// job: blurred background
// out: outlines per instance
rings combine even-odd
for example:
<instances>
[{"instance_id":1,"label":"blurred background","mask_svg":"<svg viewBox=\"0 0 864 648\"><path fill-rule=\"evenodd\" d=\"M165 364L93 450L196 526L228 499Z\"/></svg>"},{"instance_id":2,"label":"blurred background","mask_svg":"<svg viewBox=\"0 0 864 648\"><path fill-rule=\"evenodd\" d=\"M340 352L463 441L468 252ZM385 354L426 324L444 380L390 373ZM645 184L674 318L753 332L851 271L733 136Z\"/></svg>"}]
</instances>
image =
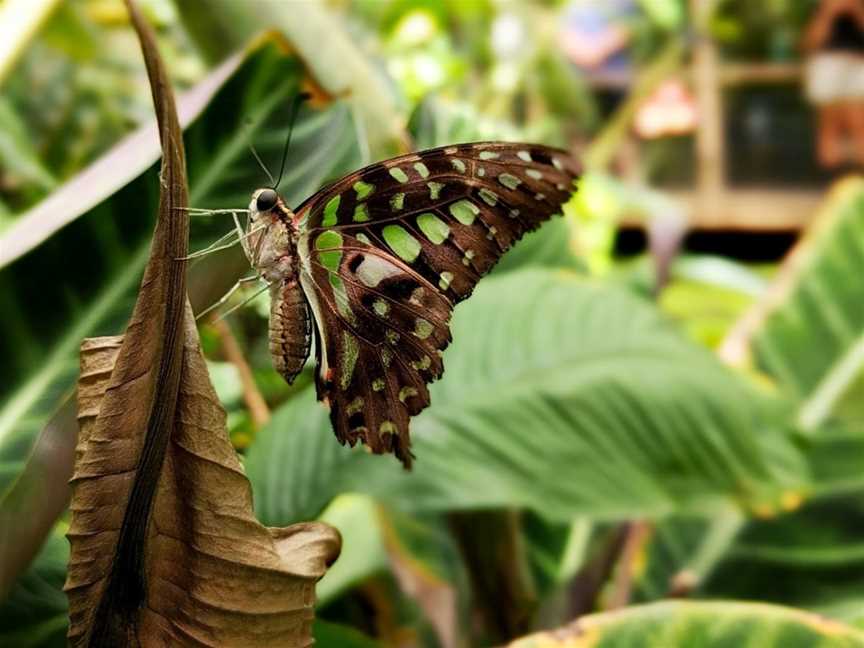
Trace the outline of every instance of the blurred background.
<instances>
[{"instance_id":1,"label":"blurred background","mask_svg":"<svg viewBox=\"0 0 864 648\"><path fill-rule=\"evenodd\" d=\"M266 293L224 320L203 322L201 333L213 380L228 414L229 432L253 483L257 513L268 526L321 517L344 533L343 555L320 585L316 635L321 646L457 646L498 644L581 617L668 599L762 601L816 612L864 630L864 379L864 180L864 3L857 0L330 0L322 1L141 0L178 91L188 153L192 206L241 209L265 179L248 150L251 141L271 168L277 166L292 96L311 89L314 99L299 113L283 193L294 207L326 183L361 166L408 150L486 139L541 142L573 150L586 167L579 188L559 218L517 246L456 314L444 378L432 391L433 406L412 424L418 468L405 476L394 460L339 448L310 390L311 366L290 389L275 373L268 358ZM0 501L0 645L64 645L67 485L75 436L74 388L80 339L121 332L140 280L158 195L157 152L150 93L135 36L121 0L0 0ZM190 298L198 311L211 304L245 271L245 262L234 248L195 263L190 271ZM230 222L213 217L193 219L192 248L204 248L230 229ZM698 634L702 616L685 618Z\"/></svg>"}]
</instances>

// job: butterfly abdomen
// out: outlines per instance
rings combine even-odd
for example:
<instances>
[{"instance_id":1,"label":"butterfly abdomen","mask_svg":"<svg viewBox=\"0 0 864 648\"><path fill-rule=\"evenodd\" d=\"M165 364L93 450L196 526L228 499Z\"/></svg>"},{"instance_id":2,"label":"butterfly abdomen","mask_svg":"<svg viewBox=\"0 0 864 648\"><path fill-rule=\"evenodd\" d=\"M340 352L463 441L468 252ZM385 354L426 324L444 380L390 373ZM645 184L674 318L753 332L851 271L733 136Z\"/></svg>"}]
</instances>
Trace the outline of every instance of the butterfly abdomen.
<instances>
[{"instance_id":1,"label":"butterfly abdomen","mask_svg":"<svg viewBox=\"0 0 864 648\"><path fill-rule=\"evenodd\" d=\"M275 284L271 289L271 309L269 337L270 341L270 351L275 369L290 384L302 369L309 354L311 342L311 321L309 308L298 280L293 278Z\"/></svg>"}]
</instances>

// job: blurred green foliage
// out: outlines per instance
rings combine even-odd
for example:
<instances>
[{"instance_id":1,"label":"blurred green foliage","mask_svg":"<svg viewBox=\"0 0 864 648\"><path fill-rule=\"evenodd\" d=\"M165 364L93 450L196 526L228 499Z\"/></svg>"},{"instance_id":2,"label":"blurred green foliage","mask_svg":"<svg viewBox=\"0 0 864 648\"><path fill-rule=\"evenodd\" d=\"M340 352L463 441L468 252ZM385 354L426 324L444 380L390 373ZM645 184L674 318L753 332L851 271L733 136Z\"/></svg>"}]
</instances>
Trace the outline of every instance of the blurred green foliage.
<instances>
[{"instance_id":1,"label":"blurred green foliage","mask_svg":"<svg viewBox=\"0 0 864 648\"><path fill-rule=\"evenodd\" d=\"M273 525L320 517L341 530L343 555L320 583L316 635L320 646L487 645L500 634L479 611L495 608L548 628L609 605L625 582L632 604L655 604L587 618L605 638L635 644L652 632L672 646L712 646L728 628L766 647L819 638L827 645L864 645L853 627L864 628L860 525L864 488L863 371L864 186L848 182L826 202L818 231L801 243L798 270L778 273L772 264L746 265L720 255L675 254L687 214L658 184L686 184L693 178L692 138L685 136L644 146L634 174L592 168L559 218L521 242L455 313L444 378L432 387L432 406L411 425L418 466L406 475L393 460L338 446L312 391L309 365L290 389L270 367L266 294L230 317L230 324L273 419L259 429L249 411L238 369L224 353L224 333L204 322L201 338L235 446L241 451L262 521ZM50 480L30 459L37 440L52 441L46 421L74 389L76 347L83 336L121 331L147 248L158 179L155 162L132 143L128 159L96 177L96 202L83 204L73 180L152 114L143 68L120 0L73 0L60 6L26 47L0 95L0 229L24 222L42 232L33 249L0 270L3 364L0 397L0 515L36 515L15 507L25 472ZM427 147L480 139L531 140L578 149L607 132L616 103L565 57L557 40L564 0L512 3L448 0L339 0L313 7L317 23L360 61L353 88L385 88L386 110L344 88L333 105L303 110L295 130L284 190L290 205L388 149L378 135L399 131L401 146ZM241 53L186 131L192 201L196 207L243 207L263 175L248 152L247 140L274 166L287 130L285 106L303 82L336 83L323 77L340 63L297 39L294 57L272 36ZM194 89L262 25L286 26L285 6L151 0L143 2L178 88ZM48 646L65 644L65 522L60 518L32 565L1 565L22 572L0 607L0 645ZM720 2L710 28L730 59L792 60L813 1ZM690 18L684 0L639 0L627 24L635 73L670 45L685 43ZM245 269L230 251L191 270L192 301L208 304ZM470 529L473 515L501 530L488 566L465 560L466 539L453 531L456 519ZM765 311L743 344L752 361L740 371L727 368L715 354L753 307ZM838 622L824 628L797 610L726 603L657 604L671 595L755 600L817 611ZM620 257L620 224L624 219L646 225L648 254ZM70 213L65 227L46 229L43 198L59 196ZM193 221L193 245L201 248L231 227L228 222ZM621 549L633 528L648 529L629 559Z\"/></svg>"}]
</instances>

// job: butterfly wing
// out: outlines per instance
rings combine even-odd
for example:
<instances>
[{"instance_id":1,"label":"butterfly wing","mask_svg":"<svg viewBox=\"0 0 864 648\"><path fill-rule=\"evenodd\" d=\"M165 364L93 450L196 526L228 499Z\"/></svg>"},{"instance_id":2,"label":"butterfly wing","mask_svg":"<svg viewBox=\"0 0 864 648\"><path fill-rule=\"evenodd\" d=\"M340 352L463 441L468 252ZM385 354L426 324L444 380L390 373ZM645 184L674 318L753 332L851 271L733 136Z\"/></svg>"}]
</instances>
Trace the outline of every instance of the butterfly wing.
<instances>
[{"instance_id":1,"label":"butterfly wing","mask_svg":"<svg viewBox=\"0 0 864 648\"><path fill-rule=\"evenodd\" d=\"M448 324L453 305L469 296L477 282L512 244L558 211L571 194L579 168L566 152L537 145L481 143L444 147L392 159L368 167L337 182L310 198L296 210L301 232L298 248L301 264L301 284L314 314L319 366L315 377L319 398L330 404L332 424L340 441L353 444L360 439L375 452L394 452L407 467L410 463L408 419L430 404L427 384L442 374L441 353L450 341Z\"/></svg>"}]
</instances>

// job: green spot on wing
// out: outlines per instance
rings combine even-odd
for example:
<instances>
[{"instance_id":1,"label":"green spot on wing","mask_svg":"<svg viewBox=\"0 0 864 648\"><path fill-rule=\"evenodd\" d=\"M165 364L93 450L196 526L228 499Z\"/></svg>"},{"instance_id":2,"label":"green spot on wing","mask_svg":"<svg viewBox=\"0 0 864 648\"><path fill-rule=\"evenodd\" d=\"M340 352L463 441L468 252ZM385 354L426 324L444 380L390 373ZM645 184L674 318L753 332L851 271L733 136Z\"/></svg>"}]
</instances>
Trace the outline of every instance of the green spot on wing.
<instances>
[{"instance_id":1,"label":"green spot on wing","mask_svg":"<svg viewBox=\"0 0 864 648\"><path fill-rule=\"evenodd\" d=\"M389 303L380 298L374 300L373 304L373 308L376 314L381 317L386 317L389 312L390 308Z\"/></svg>"},{"instance_id":2,"label":"green spot on wing","mask_svg":"<svg viewBox=\"0 0 864 648\"><path fill-rule=\"evenodd\" d=\"M499 157L499 153L492 151L481 151L478 157L482 160L488 160L495 159Z\"/></svg>"},{"instance_id":3,"label":"green spot on wing","mask_svg":"<svg viewBox=\"0 0 864 648\"><path fill-rule=\"evenodd\" d=\"M428 178L430 173L428 167L422 162L418 162L413 165L418 174L424 179Z\"/></svg>"},{"instance_id":4,"label":"green spot on wing","mask_svg":"<svg viewBox=\"0 0 864 648\"><path fill-rule=\"evenodd\" d=\"M408 177L406 173L402 169L398 167L393 167L389 169L389 174L396 180L401 183L405 183L408 182Z\"/></svg>"},{"instance_id":5,"label":"green spot on wing","mask_svg":"<svg viewBox=\"0 0 864 648\"><path fill-rule=\"evenodd\" d=\"M430 182L426 184L430 191L430 200L438 200L441 190L445 186L441 183L435 182Z\"/></svg>"},{"instance_id":6,"label":"green spot on wing","mask_svg":"<svg viewBox=\"0 0 864 648\"><path fill-rule=\"evenodd\" d=\"M346 413L350 416L357 413L361 411L364 405L364 398L357 396L346 408Z\"/></svg>"},{"instance_id":7,"label":"green spot on wing","mask_svg":"<svg viewBox=\"0 0 864 648\"><path fill-rule=\"evenodd\" d=\"M350 384L359 354L359 347L356 340L353 335L346 331L343 331L343 350L340 369L340 387L345 391Z\"/></svg>"},{"instance_id":8,"label":"green spot on wing","mask_svg":"<svg viewBox=\"0 0 864 648\"><path fill-rule=\"evenodd\" d=\"M431 359L428 355L424 355L422 359L418 361L413 361L409 364L412 368L420 370L424 370L428 369L431 365Z\"/></svg>"},{"instance_id":9,"label":"green spot on wing","mask_svg":"<svg viewBox=\"0 0 864 648\"><path fill-rule=\"evenodd\" d=\"M439 287L442 290L447 290L449 287L454 277L453 273L446 271L440 274Z\"/></svg>"},{"instance_id":10,"label":"green spot on wing","mask_svg":"<svg viewBox=\"0 0 864 648\"><path fill-rule=\"evenodd\" d=\"M425 213L417 216L417 223L420 229L430 242L436 244L440 244L448 238L450 231L449 226L434 214L430 213Z\"/></svg>"},{"instance_id":11,"label":"green spot on wing","mask_svg":"<svg viewBox=\"0 0 864 648\"><path fill-rule=\"evenodd\" d=\"M316 249L319 250L318 254L322 264L329 270L334 273L338 271L342 256L341 248L343 241L342 235L334 231L326 231L317 237L315 244Z\"/></svg>"},{"instance_id":12,"label":"green spot on wing","mask_svg":"<svg viewBox=\"0 0 864 648\"><path fill-rule=\"evenodd\" d=\"M479 211L479 208L467 199L463 199L449 206L449 210L452 216L461 223L465 225L472 225Z\"/></svg>"},{"instance_id":13,"label":"green spot on wing","mask_svg":"<svg viewBox=\"0 0 864 648\"><path fill-rule=\"evenodd\" d=\"M427 339L431 335L434 330L434 326L428 321L422 318L417 318L415 325L414 335L420 339Z\"/></svg>"},{"instance_id":14,"label":"green spot on wing","mask_svg":"<svg viewBox=\"0 0 864 648\"><path fill-rule=\"evenodd\" d=\"M497 204L498 196L494 193L485 188L481 188L479 191L479 194L482 200L491 206L495 206Z\"/></svg>"},{"instance_id":15,"label":"green spot on wing","mask_svg":"<svg viewBox=\"0 0 864 648\"><path fill-rule=\"evenodd\" d=\"M521 184L521 180L517 177L511 174L507 173L501 173L498 177L499 182L506 187L510 189L515 190Z\"/></svg>"},{"instance_id":16,"label":"green spot on wing","mask_svg":"<svg viewBox=\"0 0 864 648\"><path fill-rule=\"evenodd\" d=\"M338 224L337 211L341 201L341 195L336 195L327 202L324 209L324 217L322 221L322 226L328 227Z\"/></svg>"},{"instance_id":17,"label":"green spot on wing","mask_svg":"<svg viewBox=\"0 0 864 648\"><path fill-rule=\"evenodd\" d=\"M399 211L403 209L404 205L405 194L401 192L396 194L391 198L390 203L391 208L395 211Z\"/></svg>"},{"instance_id":18,"label":"green spot on wing","mask_svg":"<svg viewBox=\"0 0 864 648\"><path fill-rule=\"evenodd\" d=\"M413 262L418 256L421 249L420 243L404 228L398 225L387 225L382 229L382 234L386 242L397 255L406 262Z\"/></svg>"},{"instance_id":19,"label":"green spot on wing","mask_svg":"<svg viewBox=\"0 0 864 648\"><path fill-rule=\"evenodd\" d=\"M368 222L370 219L367 206L364 202L356 206L353 216L353 222Z\"/></svg>"},{"instance_id":20,"label":"green spot on wing","mask_svg":"<svg viewBox=\"0 0 864 648\"><path fill-rule=\"evenodd\" d=\"M367 197L372 193L374 189L374 185L361 180L352 185L354 189L357 194L357 200L359 201L363 200Z\"/></svg>"},{"instance_id":21,"label":"green spot on wing","mask_svg":"<svg viewBox=\"0 0 864 648\"><path fill-rule=\"evenodd\" d=\"M451 159L451 163L454 168L461 173L465 173L466 169L466 166L463 160L459 159Z\"/></svg>"},{"instance_id":22,"label":"green spot on wing","mask_svg":"<svg viewBox=\"0 0 864 648\"><path fill-rule=\"evenodd\" d=\"M521 150L517 152L517 156L522 160L526 162L532 162L533 160L531 155L529 151L525 150Z\"/></svg>"},{"instance_id":23,"label":"green spot on wing","mask_svg":"<svg viewBox=\"0 0 864 648\"><path fill-rule=\"evenodd\" d=\"M405 403L408 398L419 395L417 389L413 387L408 386L401 388L398 395L400 402Z\"/></svg>"},{"instance_id":24,"label":"green spot on wing","mask_svg":"<svg viewBox=\"0 0 864 648\"><path fill-rule=\"evenodd\" d=\"M333 290L334 301L339 314L352 324L356 323L356 318L350 306L345 285L340 276L335 272L329 272L329 282Z\"/></svg>"}]
</instances>

